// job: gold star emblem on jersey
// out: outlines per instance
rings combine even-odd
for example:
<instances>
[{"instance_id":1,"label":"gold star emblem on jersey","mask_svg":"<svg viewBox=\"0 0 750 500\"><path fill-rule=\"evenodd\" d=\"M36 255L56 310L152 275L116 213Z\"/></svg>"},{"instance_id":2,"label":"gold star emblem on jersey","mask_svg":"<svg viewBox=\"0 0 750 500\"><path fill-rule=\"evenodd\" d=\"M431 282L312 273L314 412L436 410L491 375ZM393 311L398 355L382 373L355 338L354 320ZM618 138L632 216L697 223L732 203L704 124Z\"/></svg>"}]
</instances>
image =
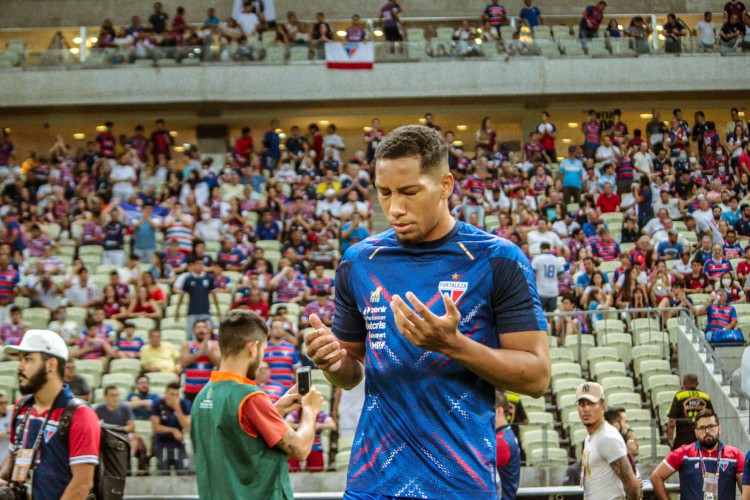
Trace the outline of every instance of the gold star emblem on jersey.
<instances>
[{"instance_id":1,"label":"gold star emblem on jersey","mask_svg":"<svg viewBox=\"0 0 750 500\"><path fill-rule=\"evenodd\" d=\"M458 280L459 279L459 275L456 273L455 272L452 276L453 281L454 280Z\"/></svg>"}]
</instances>

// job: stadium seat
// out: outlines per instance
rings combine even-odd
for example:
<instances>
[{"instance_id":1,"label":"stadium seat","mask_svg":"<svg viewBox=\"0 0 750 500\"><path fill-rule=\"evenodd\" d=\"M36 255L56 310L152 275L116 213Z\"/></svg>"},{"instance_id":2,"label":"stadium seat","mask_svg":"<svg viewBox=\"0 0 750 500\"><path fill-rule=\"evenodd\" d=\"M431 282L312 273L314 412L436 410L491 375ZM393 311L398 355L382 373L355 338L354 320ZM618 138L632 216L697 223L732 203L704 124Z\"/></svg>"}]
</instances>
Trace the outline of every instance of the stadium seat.
<instances>
[{"instance_id":1,"label":"stadium seat","mask_svg":"<svg viewBox=\"0 0 750 500\"><path fill-rule=\"evenodd\" d=\"M21 296L16 296L13 301L13 305L23 310L31 307L31 302L30 298Z\"/></svg>"},{"instance_id":2,"label":"stadium seat","mask_svg":"<svg viewBox=\"0 0 750 500\"><path fill-rule=\"evenodd\" d=\"M659 444L654 448L650 445L640 445L639 455L635 458L637 463L645 462L652 463L658 463L662 460L669 454L670 450L669 446Z\"/></svg>"},{"instance_id":3,"label":"stadium seat","mask_svg":"<svg viewBox=\"0 0 750 500\"><path fill-rule=\"evenodd\" d=\"M551 27L552 33L555 39L555 40L559 41L569 39L573 39L573 36L570 30L570 27L566 25L556 25Z\"/></svg>"},{"instance_id":4,"label":"stadium seat","mask_svg":"<svg viewBox=\"0 0 750 500\"><path fill-rule=\"evenodd\" d=\"M623 407L627 409L631 408L636 409L642 409L642 404L640 396L636 393L632 392L628 393L621 392L621 393L606 394L607 405L613 407Z\"/></svg>"},{"instance_id":5,"label":"stadium seat","mask_svg":"<svg viewBox=\"0 0 750 500\"><path fill-rule=\"evenodd\" d=\"M102 376L104 372L104 365L101 360L92 360L80 359L75 361L75 367L77 372L81 374L91 374L94 378L94 382L92 389L99 386L101 383Z\"/></svg>"},{"instance_id":6,"label":"stadium seat","mask_svg":"<svg viewBox=\"0 0 750 500\"><path fill-rule=\"evenodd\" d=\"M135 384L135 377L130 373L126 373L112 373L106 374L102 376L102 381L101 385L105 388L110 385L113 385L117 387L122 388L128 391L132 391Z\"/></svg>"},{"instance_id":7,"label":"stadium seat","mask_svg":"<svg viewBox=\"0 0 750 500\"><path fill-rule=\"evenodd\" d=\"M646 331L638 333L634 336L636 346L643 345L655 346L661 349L663 354L661 359L668 359L670 354L669 337L667 333L662 331Z\"/></svg>"},{"instance_id":8,"label":"stadium seat","mask_svg":"<svg viewBox=\"0 0 750 500\"><path fill-rule=\"evenodd\" d=\"M271 306L270 311L271 315L274 315L279 308L284 307L287 309L288 314L298 316L300 315L302 309L300 305L296 303L276 303Z\"/></svg>"},{"instance_id":9,"label":"stadium seat","mask_svg":"<svg viewBox=\"0 0 750 500\"><path fill-rule=\"evenodd\" d=\"M350 451L345 451L343 452L337 452L335 458L335 468L337 472L342 472L347 471L351 454Z\"/></svg>"},{"instance_id":10,"label":"stadium seat","mask_svg":"<svg viewBox=\"0 0 750 500\"><path fill-rule=\"evenodd\" d=\"M694 306L697 306L704 305L708 302L709 298L709 294L705 293L694 293L689 295L692 301Z\"/></svg>"},{"instance_id":11,"label":"stadium seat","mask_svg":"<svg viewBox=\"0 0 750 500\"><path fill-rule=\"evenodd\" d=\"M588 349L597 345L594 336L586 334L579 335L577 334L572 335L567 335L564 340L564 346L573 350L576 360L582 361L586 359ZM581 347L581 358L578 357L578 345L580 341Z\"/></svg>"},{"instance_id":12,"label":"stadium seat","mask_svg":"<svg viewBox=\"0 0 750 500\"><path fill-rule=\"evenodd\" d=\"M577 404L577 395L574 393L561 394L561 395L557 397L557 406L561 413L564 409L567 410L571 408L575 408Z\"/></svg>"},{"instance_id":13,"label":"stadium seat","mask_svg":"<svg viewBox=\"0 0 750 500\"><path fill-rule=\"evenodd\" d=\"M657 393L660 391L666 390L675 393L680 387L680 380L678 375L677 375L659 373L648 376L647 388L644 384L644 390L647 390L653 394Z\"/></svg>"},{"instance_id":14,"label":"stadium seat","mask_svg":"<svg viewBox=\"0 0 750 500\"><path fill-rule=\"evenodd\" d=\"M99 386L96 379L94 375L90 373L79 373L78 375L85 381L89 389L92 391Z\"/></svg>"},{"instance_id":15,"label":"stadium seat","mask_svg":"<svg viewBox=\"0 0 750 500\"><path fill-rule=\"evenodd\" d=\"M161 332L161 339L163 342L167 342L179 349L182 345L187 339L187 334L185 330L174 329L170 329ZM142 339L145 341L147 339Z\"/></svg>"},{"instance_id":16,"label":"stadium seat","mask_svg":"<svg viewBox=\"0 0 750 500\"><path fill-rule=\"evenodd\" d=\"M586 381L582 378L565 378L561 379L553 379L551 383L553 393L557 396L566 393L571 392L575 392L576 388L581 384Z\"/></svg>"},{"instance_id":17,"label":"stadium seat","mask_svg":"<svg viewBox=\"0 0 750 500\"><path fill-rule=\"evenodd\" d=\"M631 334L635 337L639 333L645 331L656 331L660 330L660 323L659 319L650 317L648 318L639 318L630 320L629 326L629 330Z\"/></svg>"},{"instance_id":18,"label":"stadium seat","mask_svg":"<svg viewBox=\"0 0 750 500\"><path fill-rule=\"evenodd\" d=\"M567 450L557 447L546 449L546 459L545 456L545 450L542 448L532 449L527 455L527 465L532 466L552 466L556 465L561 466L567 466L570 460Z\"/></svg>"},{"instance_id":19,"label":"stadium seat","mask_svg":"<svg viewBox=\"0 0 750 500\"><path fill-rule=\"evenodd\" d=\"M552 363L559 362L575 362L575 354L573 350L569 348L561 347L550 347L550 358Z\"/></svg>"},{"instance_id":20,"label":"stadium seat","mask_svg":"<svg viewBox=\"0 0 750 500\"><path fill-rule=\"evenodd\" d=\"M616 348L608 346L597 346L589 349L587 353L587 357L589 369L595 364L601 361L619 361L620 357Z\"/></svg>"},{"instance_id":21,"label":"stadium seat","mask_svg":"<svg viewBox=\"0 0 750 500\"><path fill-rule=\"evenodd\" d=\"M652 399L652 405L657 411L661 423L665 424L667 420L667 415L675 394L676 394L676 390L661 390L652 394L651 401Z\"/></svg>"},{"instance_id":22,"label":"stadium seat","mask_svg":"<svg viewBox=\"0 0 750 500\"><path fill-rule=\"evenodd\" d=\"M671 367L669 361L665 360L644 360L640 365L640 371L636 373L641 379L644 391L650 391L650 377L657 375L671 375Z\"/></svg>"},{"instance_id":23,"label":"stadium seat","mask_svg":"<svg viewBox=\"0 0 750 500\"><path fill-rule=\"evenodd\" d=\"M88 313L87 309L82 307L71 307L73 306L65 308L66 319L75 323L80 327L84 327Z\"/></svg>"},{"instance_id":24,"label":"stadium seat","mask_svg":"<svg viewBox=\"0 0 750 500\"><path fill-rule=\"evenodd\" d=\"M564 40L559 43L559 45L563 53L568 56L583 56L585 55L582 44L577 40Z\"/></svg>"},{"instance_id":25,"label":"stadium seat","mask_svg":"<svg viewBox=\"0 0 750 500\"><path fill-rule=\"evenodd\" d=\"M554 419L553 414L548 412L542 411L541 412L535 411L528 411L527 409L527 413L529 424L522 425L522 434L532 428L542 428L546 425L548 429L554 429Z\"/></svg>"},{"instance_id":26,"label":"stadium seat","mask_svg":"<svg viewBox=\"0 0 750 500\"><path fill-rule=\"evenodd\" d=\"M529 454L534 450L546 446L549 448L555 448L559 447L559 434L557 431L549 429L532 429L525 432L521 432L522 436L521 440L523 449Z\"/></svg>"},{"instance_id":27,"label":"stadium seat","mask_svg":"<svg viewBox=\"0 0 750 500\"><path fill-rule=\"evenodd\" d=\"M592 376L599 380L609 376L626 376L626 371L625 364L620 361L600 361L590 367L590 369Z\"/></svg>"},{"instance_id":28,"label":"stadium seat","mask_svg":"<svg viewBox=\"0 0 750 500\"><path fill-rule=\"evenodd\" d=\"M657 445L660 441L659 431L658 427L646 426L640 426L630 425L631 429L636 432L637 439L640 445L648 445L652 443L654 438Z\"/></svg>"},{"instance_id":29,"label":"stadium seat","mask_svg":"<svg viewBox=\"0 0 750 500\"><path fill-rule=\"evenodd\" d=\"M109 325L115 332L119 332L123 329L123 325L120 321L113 319L105 319L102 324Z\"/></svg>"},{"instance_id":30,"label":"stadium seat","mask_svg":"<svg viewBox=\"0 0 750 500\"><path fill-rule=\"evenodd\" d=\"M538 411L543 413L546 409L546 405L544 397L538 398L534 398L525 395L521 395L521 400L525 410L528 412Z\"/></svg>"},{"instance_id":31,"label":"stadium seat","mask_svg":"<svg viewBox=\"0 0 750 500\"><path fill-rule=\"evenodd\" d=\"M545 57L555 58L561 56L558 46L552 40L544 39L539 39L534 41L534 45L535 45L539 54Z\"/></svg>"},{"instance_id":32,"label":"stadium seat","mask_svg":"<svg viewBox=\"0 0 750 500\"><path fill-rule=\"evenodd\" d=\"M599 270L603 273L608 274L613 273L620 266L620 262L616 260L610 261L601 262L599 266ZM610 321L618 321L616 320L607 320Z\"/></svg>"},{"instance_id":33,"label":"stadium seat","mask_svg":"<svg viewBox=\"0 0 750 500\"><path fill-rule=\"evenodd\" d=\"M632 350L633 364L633 369L637 374L640 370L640 362L651 359L665 359L663 347L658 345L643 344L641 345L634 346Z\"/></svg>"},{"instance_id":34,"label":"stadium seat","mask_svg":"<svg viewBox=\"0 0 750 500\"><path fill-rule=\"evenodd\" d=\"M133 324L137 329L142 330L150 330L156 328L156 320L149 318L130 318L128 321Z\"/></svg>"},{"instance_id":35,"label":"stadium seat","mask_svg":"<svg viewBox=\"0 0 750 500\"><path fill-rule=\"evenodd\" d=\"M603 335L599 339L599 344L605 346L613 347L617 349L620 358L626 365L630 364L632 357L632 338L630 334L626 333L608 333Z\"/></svg>"},{"instance_id":36,"label":"stadium seat","mask_svg":"<svg viewBox=\"0 0 750 500\"><path fill-rule=\"evenodd\" d=\"M142 371L141 363L139 359L131 358L123 358L119 359L114 359L110 362L109 371L111 373L127 373L135 377L139 376Z\"/></svg>"},{"instance_id":37,"label":"stadium seat","mask_svg":"<svg viewBox=\"0 0 750 500\"><path fill-rule=\"evenodd\" d=\"M0 363L0 376L4 376L17 377L18 373L18 369L19 361L5 361Z\"/></svg>"},{"instance_id":38,"label":"stadium seat","mask_svg":"<svg viewBox=\"0 0 750 500\"><path fill-rule=\"evenodd\" d=\"M600 334L617 333L621 333L625 332L626 325L623 321L615 319L604 319L606 320L597 321L593 323L593 328L595 333Z\"/></svg>"},{"instance_id":39,"label":"stadium seat","mask_svg":"<svg viewBox=\"0 0 750 500\"><path fill-rule=\"evenodd\" d=\"M160 320L160 326L162 330L171 329L180 329L185 330L186 326L186 319L181 316L179 320L175 320L174 317L166 317Z\"/></svg>"},{"instance_id":40,"label":"stadium seat","mask_svg":"<svg viewBox=\"0 0 750 500\"><path fill-rule=\"evenodd\" d=\"M651 414L650 410L642 408L628 408L626 413L627 413L629 423L646 423L650 424L652 420Z\"/></svg>"},{"instance_id":41,"label":"stadium seat","mask_svg":"<svg viewBox=\"0 0 750 500\"><path fill-rule=\"evenodd\" d=\"M255 247L263 249L265 251L271 250L276 251L281 251L281 243L276 240L260 240L255 243Z\"/></svg>"},{"instance_id":42,"label":"stadium seat","mask_svg":"<svg viewBox=\"0 0 750 500\"><path fill-rule=\"evenodd\" d=\"M582 450L582 446L585 440L588 435L588 430L585 428L576 428L571 434L570 441L571 439L571 446L573 449L577 459L581 459Z\"/></svg>"},{"instance_id":43,"label":"stadium seat","mask_svg":"<svg viewBox=\"0 0 750 500\"><path fill-rule=\"evenodd\" d=\"M580 378L582 374L581 366L577 363L567 363L564 362L560 363L555 363L551 365L551 372L553 380L559 380L567 378Z\"/></svg>"},{"instance_id":44,"label":"stadium seat","mask_svg":"<svg viewBox=\"0 0 750 500\"><path fill-rule=\"evenodd\" d=\"M160 387L163 389L168 384L181 380L178 376L172 373L151 372L153 373L147 373L148 381L152 384L150 385Z\"/></svg>"},{"instance_id":45,"label":"stadium seat","mask_svg":"<svg viewBox=\"0 0 750 500\"><path fill-rule=\"evenodd\" d=\"M353 445L354 437L352 436L343 437L339 436L337 443L337 453L339 453L351 451Z\"/></svg>"},{"instance_id":46,"label":"stadium seat","mask_svg":"<svg viewBox=\"0 0 750 500\"><path fill-rule=\"evenodd\" d=\"M602 386L606 394L613 392L634 392L634 385L633 378L629 376L608 376L602 378L599 382Z\"/></svg>"},{"instance_id":47,"label":"stadium seat","mask_svg":"<svg viewBox=\"0 0 750 500\"><path fill-rule=\"evenodd\" d=\"M306 46L289 46L289 62L306 62L312 59L312 53L310 49Z\"/></svg>"},{"instance_id":48,"label":"stadium seat","mask_svg":"<svg viewBox=\"0 0 750 500\"><path fill-rule=\"evenodd\" d=\"M103 246L99 245L83 245L78 248L78 256L81 257L89 255L93 255L101 257L103 253Z\"/></svg>"},{"instance_id":49,"label":"stadium seat","mask_svg":"<svg viewBox=\"0 0 750 500\"><path fill-rule=\"evenodd\" d=\"M29 324L34 329L46 329L50 321L51 313L49 309L41 307L32 307L34 308L22 309L22 315L23 321Z\"/></svg>"}]
</instances>

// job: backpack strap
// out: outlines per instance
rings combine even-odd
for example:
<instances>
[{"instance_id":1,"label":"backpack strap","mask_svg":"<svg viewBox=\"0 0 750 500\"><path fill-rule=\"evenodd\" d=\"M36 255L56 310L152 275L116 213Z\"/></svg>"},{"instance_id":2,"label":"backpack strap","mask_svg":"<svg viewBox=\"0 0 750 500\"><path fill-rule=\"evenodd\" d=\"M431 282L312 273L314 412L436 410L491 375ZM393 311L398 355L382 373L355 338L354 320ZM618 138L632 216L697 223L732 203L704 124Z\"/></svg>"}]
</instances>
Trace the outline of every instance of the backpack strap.
<instances>
[{"instance_id":1,"label":"backpack strap","mask_svg":"<svg viewBox=\"0 0 750 500\"><path fill-rule=\"evenodd\" d=\"M30 405L33 399L33 394L30 394L23 397L19 402L14 409L11 422L11 428L15 428L16 422L18 417L23 409Z\"/></svg>"},{"instance_id":2,"label":"backpack strap","mask_svg":"<svg viewBox=\"0 0 750 500\"><path fill-rule=\"evenodd\" d=\"M85 402L78 398L72 398L67 404L62 414L58 424L58 437L61 443L67 448L69 448L69 432L73 416L77 408L86 404Z\"/></svg>"}]
</instances>

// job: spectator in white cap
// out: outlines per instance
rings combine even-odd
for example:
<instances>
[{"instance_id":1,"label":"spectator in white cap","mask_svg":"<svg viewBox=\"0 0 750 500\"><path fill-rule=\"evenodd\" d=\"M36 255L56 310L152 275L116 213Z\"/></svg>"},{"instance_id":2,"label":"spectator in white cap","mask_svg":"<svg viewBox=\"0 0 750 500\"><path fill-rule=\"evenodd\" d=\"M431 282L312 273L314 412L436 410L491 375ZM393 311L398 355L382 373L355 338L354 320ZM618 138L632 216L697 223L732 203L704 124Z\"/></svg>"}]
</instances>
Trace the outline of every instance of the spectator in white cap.
<instances>
[{"instance_id":1,"label":"spectator in white cap","mask_svg":"<svg viewBox=\"0 0 750 500\"><path fill-rule=\"evenodd\" d=\"M15 434L16 422L12 422L10 440L19 452L6 458L0 469L0 485L4 485L14 471L14 476L27 476L29 468L22 465L21 458L34 462L37 454L45 459L40 460L31 480L34 499L51 498L86 498L94 484L94 470L99 461L100 425L95 411L82 403L74 409L67 439L68 443L63 443L59 434L59 422L66 407L74 400L74 396L63 382L65 363L68 358L68 349L63 339L57 334L48 330L28 330L18 346L5 346L4 352L19 355L18 375L20 392L28 397L19 400L16 419L23 431ZM45 439L38 439L43 432Z\"/></svg>"},{"instance_id":2,"label":"spectator in white cap","mask_svg":"<svg viewBox=\"0 0 750 500\"><path fill-rule=\"evenodd\" d=\"M325 198L316 202L316 206L315 215L318 217L322 216L327 211L333 218L339 218L340 216L342 204L341 201L336 198L336 191L332 188L328 188L325 192Z\"/></svg>"},{"instance_id":3,"label":"spectator in white cap","mask_svg":"<svg viewBox=\"0 0 750 500\"><path fill-rule=\"evenodd\" d=\"M604 420L605 396L602 386L593 382L585 382L576 389L578 412L582 422L588 432L584 445L582 460L582 477L584 492L584 499L621 499L636 500L640 498L641 488L628 459L626 444L618 430Z\"/></svg>"}]
</instances>

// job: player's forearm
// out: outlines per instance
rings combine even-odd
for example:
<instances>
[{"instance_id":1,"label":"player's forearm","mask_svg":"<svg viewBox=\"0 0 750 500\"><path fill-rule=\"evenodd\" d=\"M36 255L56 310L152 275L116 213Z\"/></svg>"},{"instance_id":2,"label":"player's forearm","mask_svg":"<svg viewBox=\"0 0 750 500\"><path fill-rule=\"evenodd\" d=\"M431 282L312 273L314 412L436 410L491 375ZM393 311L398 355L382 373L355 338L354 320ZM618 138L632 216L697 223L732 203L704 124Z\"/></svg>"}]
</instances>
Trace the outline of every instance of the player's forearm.
<instances>
[{"instance_id":1,"label":"player's forearm","mask_svg":"<svg viewBox=\"0 0 750 500\"><path fill-rule=\"evenodd\" d=\"M350 354L347 354L341 361L339 366L335 369L323 370L325 376L332 384L345 390L350 390L358 385L361 381L364 375L363 364Z\"/></svg>"},{"instance_id":2,"label":"player's forearm","mask_svg":"<svg viewBox=\"0 0 750 500\"><path fill-rule=\"evenodd\" d=\"M664 480L659 477L653 474L650 479L652 484L653 490L656 497L660 500L669 500L669 496L664 483Z\"/></svg>"},{"instance_id":3,"label":"player's forearm","mask_svg":"<svg viewBox=\"0 0 750 500\"><path fill-rule=\"evenodd\" d=\"M542 353L505 349L494 349L479 343L459 333L453 347L443 353L458 362L495 387L540 398L548 388L550 381L550 367L549 358Z\"/></svg>"}]
</instances>

